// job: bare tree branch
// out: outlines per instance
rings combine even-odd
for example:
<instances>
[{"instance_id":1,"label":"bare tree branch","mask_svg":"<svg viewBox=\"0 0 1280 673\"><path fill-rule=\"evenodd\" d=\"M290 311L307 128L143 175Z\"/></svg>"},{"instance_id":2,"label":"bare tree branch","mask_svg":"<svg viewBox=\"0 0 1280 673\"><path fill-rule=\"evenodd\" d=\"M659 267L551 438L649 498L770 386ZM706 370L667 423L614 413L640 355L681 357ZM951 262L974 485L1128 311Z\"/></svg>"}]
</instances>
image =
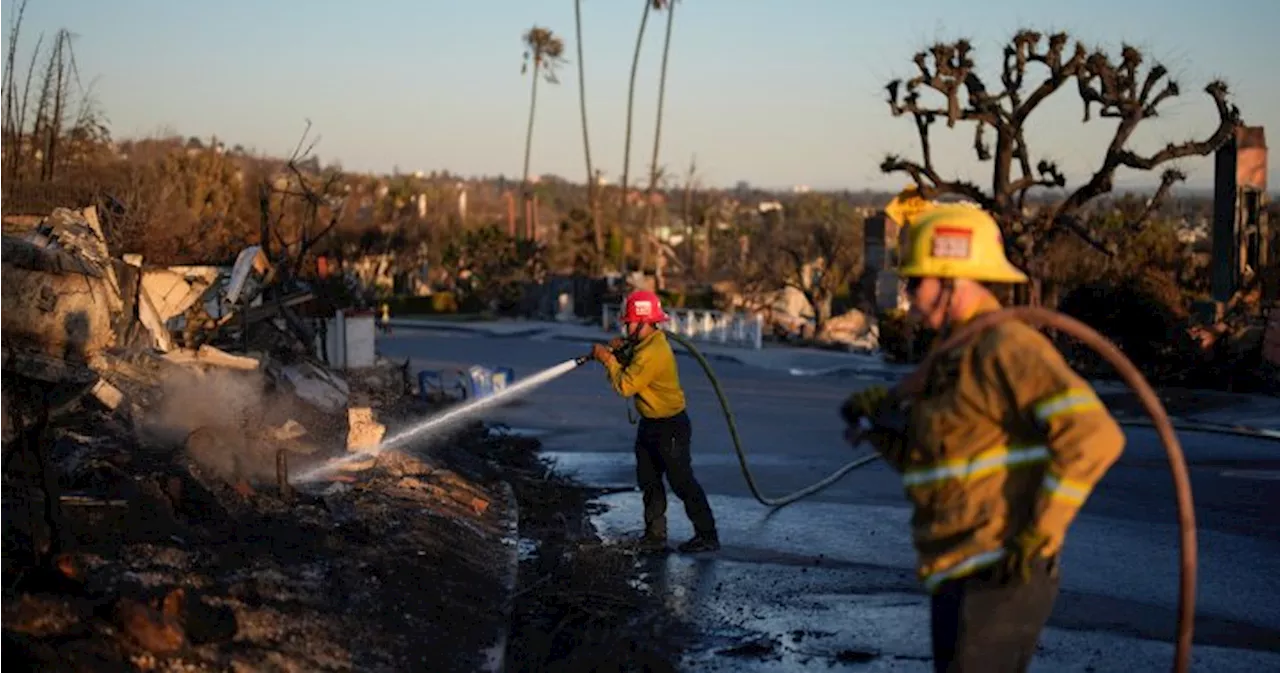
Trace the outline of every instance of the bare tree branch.
<instances>
[{"instance_id":1,"label":"bare tree branch","mask_svg":"<svg viewBox=\"0 0 1280 673\"><path fill-rule=\"evenodd\" d=\"M909 161L895 155L890 155L881 164L881 170L886 173L897 172L906 172L919 187L923 198L933 198L939 195L950 194L958 195L972 200L986 208L993 206L992 200L975 184L965 181L947 181L942 179L932 167Z\"/></svg>"},{"instance_id":2,"label":"bare tree branch","mask_svg":"<svg viewBox=\"0 0 1280 673\"><path fill-rule=\"evenodd\" d=\"M885 85L890 111L895 116L911 115L922 147L919 162L889 155L881 164L882 172L909 174L925 199L948 194L967 198L994 214L1005 233L1006 246L1018 263L1034 259L1059 230L1077 236L1099 251L1111 250L1090 233L1078 216L1085 204L1112 190L1115 170L1122 167L1146 172L1186 157L1210 155L1227 140L1240 119L1237 109L1230 104L1226 84L1215 81L1204 88L1216 105L1219 121L1216 129L1203 140L1174 143L1146 156L1126 146L1140 122L1158 116L1161 105L1180 93L1177 84L1167 80L1168 70L1158 63L1144 68L1142 52L1125 44L1115 60L1102 51L1091 51L1061 32L1050 35L1024 29L1013 36L1004 50L998 90L989 88L974 67L969 41L936 44L912 57L916 75L908 80L894 80ZM1095 107L1099 116L1119 122L1098 168L1089 179L1057 203L1028 218L1025 213L1029 191L1066 188L1067 180L1057 165L1045 158L1033 163L1024 131L1032 115L1047 99L1073 82L1084 109L1084 121L1091 120ZM962 121L974 123L973 149L980 162L992 162L992 179L987 190L963 179L944 180L933 159L930 132L939 118L945 118L949 128ZM1182 175L1177 170L1169 170L1135 227L1150 218ZM931 106L922 100L930 92L943 103Z\"/></svg>"},{"instance_id":3,"label":"bare tree branch","mask_svg":"<svg viewBox=\"0 0 1280 673\"><path fill-rule=\"evenodd\" d=\"M1174 185L1186 180L1186 175L1180 170L1173 168L1163 171L1161 178L1161 182L1155 193L1148 201L1142 213L1135 219L1128 223L1129 229L1140 229L1148 224L1159 210L1162 205L1167 199Z\"/></svg>"},{"instance_id":4,"label":"bare tree branch","mask_svg":"<svg viewBox=\"0 0 1280 673\"><path fill-rule=\"evenodd\" d=\"M1206 140L1171 144L1149 156L1142 156L1125 148L1125 143L1142 120L1153 116L1148 102L1139 98L1128 100L1113 96L1113 92L1121 86L1114 73L1104 68L1095 60L1093 80L1100 82L1098 88L1090 88L1086 81L1082 79L1082 96L1086 102L1086 114L1091 103L1096 103L1113 116L1123 115L1101 165L1088 181L1069 195L1053 212L1054 219L1073 213L1094 198L1112 190L1115 170L1122 166L1138 170L1151 170L1162 164L1192 156L1206 156L1225 143L1239 122L1239 111L1229 103L1227 86L1221 82L1213 82L1204 89L1213 99L1219 115L1219 125ZM1149 91L1153 85L1149 82L1143 85L1143 91ZM1168 187L1162 180L1162 187L1168 192Z\"/></svg>"}]
</instances>

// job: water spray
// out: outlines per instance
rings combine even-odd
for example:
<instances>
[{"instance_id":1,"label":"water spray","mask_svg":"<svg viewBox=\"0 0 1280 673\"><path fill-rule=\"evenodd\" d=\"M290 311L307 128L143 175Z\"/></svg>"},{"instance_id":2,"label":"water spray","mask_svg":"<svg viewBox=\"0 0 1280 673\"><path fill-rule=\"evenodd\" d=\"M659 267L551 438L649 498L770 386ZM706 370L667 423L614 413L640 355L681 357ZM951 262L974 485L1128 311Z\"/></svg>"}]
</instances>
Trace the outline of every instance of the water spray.
<instances>
[{"instance_id":1,"label":"water spray","mask_svg":"<svg viewBox=\"0 0 1280 673\"><path fill-rule=\"evenodd\" d=\"M400 450L426 437L452 429L490 408L513 400L575 369L590 360L590 356L569 360L536 373L512 385L503 388L486 397L476 398L454 407L441 414L430 417L399 431L383 440L372 450L353 453L330 460L294 477L294 483L304 483L316 481L335 471L352 464L375 459L383 452Z\"/></svg>"},{"instance_id":2,"label":"water spray","mask_svg":"<svg viewBox=\"0 0 1280 673\"><path fill-rule=\"evenodd\" d=\"M379 445L378 450L397 449L420 437L445 430L471 419L480 412L519 397L575 369L582 364L577 359L572 359L538 372L512 385L503 388L486 397L476 398L400 431L386 439Z\"/></svg>"}]
</instances>

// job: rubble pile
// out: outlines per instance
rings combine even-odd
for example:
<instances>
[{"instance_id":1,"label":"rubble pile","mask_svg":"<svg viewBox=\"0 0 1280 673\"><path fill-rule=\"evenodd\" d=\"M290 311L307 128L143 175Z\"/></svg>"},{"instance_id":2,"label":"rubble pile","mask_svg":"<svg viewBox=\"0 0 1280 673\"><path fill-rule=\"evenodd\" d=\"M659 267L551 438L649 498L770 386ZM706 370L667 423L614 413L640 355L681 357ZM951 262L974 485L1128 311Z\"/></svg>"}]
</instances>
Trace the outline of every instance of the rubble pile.
<instances>
[{"instance_id":1,"label":"rubble pile","mask_svg":"<svg viewBox=\"0 0 1280 673\"><path fill-rule=\"evenodd\" d=\"M296 312L312 297L307 287L277 270L256 245L242 252L233 266L146 267L136 256L111 257L94 211L57 210L25 233L3 236L4 642L15 657L40 670L477 670L480 652L506 630L502 608L515 499L493 468L459 450L412 456L393 454L314 483L294 484L290 477L352 449L351 436L381 438L388 424L432 411L411 397L407 367L379 359L374 367L338 373L326 365L321 324ZM454 442L482 440L474 428Z\"/></svg>"}]
</instances>

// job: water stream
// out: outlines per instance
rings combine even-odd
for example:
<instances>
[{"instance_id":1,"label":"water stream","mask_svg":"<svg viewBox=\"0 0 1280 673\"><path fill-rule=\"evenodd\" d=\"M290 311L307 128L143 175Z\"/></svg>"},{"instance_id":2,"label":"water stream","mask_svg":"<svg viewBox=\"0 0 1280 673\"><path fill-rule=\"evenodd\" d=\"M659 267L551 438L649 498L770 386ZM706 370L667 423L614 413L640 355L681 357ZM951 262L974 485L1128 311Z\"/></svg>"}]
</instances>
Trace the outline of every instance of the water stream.
<instances>
[{"instance_id":1,"label":"water stream","mask_svg":"<svg viewBox=\"0 0 1280 673\"><path fill-rule=\"evenodd\" d=\"M568 360L523 379L488 396L467 401L441 414L430 417L400 430L383 440L378 447L369 452L354 453L335 458L291 478L291 482L298 484L317 481L346 465L370 459L383 452L400 450L411 444L452 429L490 408L514 400L551 381L575 369L579 364L574 360Z\"/></svg>"}]
</instances>

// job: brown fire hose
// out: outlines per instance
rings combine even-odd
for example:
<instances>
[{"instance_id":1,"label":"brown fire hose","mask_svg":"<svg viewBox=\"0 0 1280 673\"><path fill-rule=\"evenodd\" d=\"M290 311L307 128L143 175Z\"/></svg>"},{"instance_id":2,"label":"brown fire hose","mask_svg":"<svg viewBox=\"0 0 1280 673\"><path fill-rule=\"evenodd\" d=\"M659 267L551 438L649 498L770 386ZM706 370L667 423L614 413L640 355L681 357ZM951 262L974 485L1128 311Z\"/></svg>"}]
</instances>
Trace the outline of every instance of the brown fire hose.
<instances>
[{"instance_id":1,"label":"brown fire hose","mask_svg":"<svg viewBox=\"0 0 1280 673\"><path fill-rule=\"evenodd\" d=\"M1128 387L1137 395L1152 422L1168 456L1176 496L1178 520L1180 531L1180 579L1176 642L1173 669L1176 673L1184 673L1188 670L1193 637L1197 574L1197 543L1195 517L1190 479L1184 456L1173 426L1158 396L1135 365L1109 340L1087 325L1073 318L1048 309L1033 307L1014 307L982 315L959 329L931 351L914 371L890 392L897 400L916 396L923 388L932 364L940 354L962 345L984 330L1006 320L1019 320L1035 326L1060 330L1089 346L1115 368Z\"/></svg>"}]
</instances>

